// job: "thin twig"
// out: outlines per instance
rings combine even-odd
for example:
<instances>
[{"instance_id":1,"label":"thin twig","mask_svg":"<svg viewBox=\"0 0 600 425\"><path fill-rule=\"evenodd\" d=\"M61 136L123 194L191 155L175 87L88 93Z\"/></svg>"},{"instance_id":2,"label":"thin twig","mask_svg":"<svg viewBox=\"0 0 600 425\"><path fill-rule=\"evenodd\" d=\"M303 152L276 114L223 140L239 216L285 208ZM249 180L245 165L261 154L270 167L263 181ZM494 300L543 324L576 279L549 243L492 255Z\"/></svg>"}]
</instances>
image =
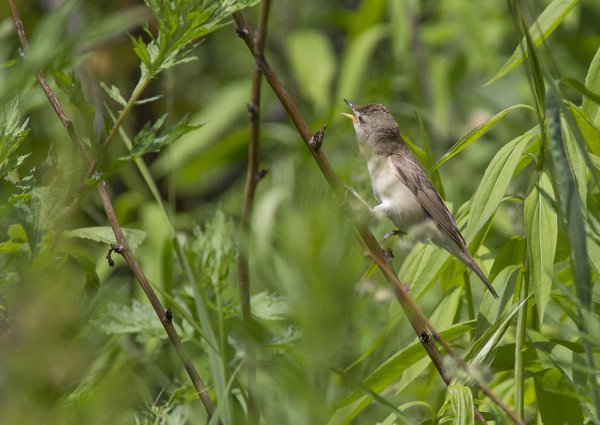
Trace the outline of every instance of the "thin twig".
<instances>
[{"instance_id":1,"label":"thin twig","mask_svg":"<svg viewBox=\"0 0 600 425\"><path fill-rule=\"evenodd\" d=\"M253 54L255 58L255 65L252 77L252 87L251 98L248 108L250 127L250 141L248 147L248 163L243 205L240 223L242 237L246 237L250 229L250 219L253 207L256 186L265 173L259 172L260 114L260 109L262 74L262 61L266 40L268 19L271 1L263 0L261 5L258 28L255 35ZM249 262L246 249L242 242L239 248L237 264L238 270L240 298L242 317L247 324L251 324L250 286L249 269ZM252 342L248 337L246 341L245 354L246 372L247 376L248 420L249 424L256 424L260 420L253 391L255 386L256 377L254 351L252 347Z\"/></svg>"},{"instance_id":2,"label":"thin twig","mask_svg":"<svg viewBox=\"0 0 600 425\"><path fill-rule=\"evenodd\" d=\"M450 384L450 378L444 370L442 356L434 342L434 339L439 341L453 358L460 359L458 363L468 372L466 365L448 344L441 337L417 306L391 267L385 256L383 251L370 230L364 227L357 228L362 243L371 259L377 264L387 280L392 286L396 296L415 332L440 375L446 384ZM317 149L311 145L312 134L298 108L279 80L266 59L261 57L261 68L265 77L288 114L331 187L339 196L343 195L343 187L321 149ZM244 41L250 51L254 53L253 35L241 12L232 14L237 26L237 33ZM511 410L488 390L480 381L476 379L477 386L493 401L518 425L525 425ZM476 409L475 413L478 420L486 422Z\"/></svg>"},{"instance_id":3,"label":"thin twig","mask_svg":"<svg viewBox=\"0 0 600 425\"><path fill-rule=\"evenodd\" d=\"M102 182L96 187L117 242L118 249L114 250L123 256L150 302L187 372L205 409L211 418L215 410L213 403L203 382L194 366L190 357L182 343L172 323L172 316L169 311L164 309L146 277L140 265L129 246L116 215L110 196L106 187L106 182ZM94 163L83 143L61 105L58 99L42 72L38 70L36 76L42 89L68 133L73 142L77 145L84 160L91 167ZM24 52L28 50L28 42L18 10L13 0L9 0L14 23Z\"/></svg>"}]
</instances>

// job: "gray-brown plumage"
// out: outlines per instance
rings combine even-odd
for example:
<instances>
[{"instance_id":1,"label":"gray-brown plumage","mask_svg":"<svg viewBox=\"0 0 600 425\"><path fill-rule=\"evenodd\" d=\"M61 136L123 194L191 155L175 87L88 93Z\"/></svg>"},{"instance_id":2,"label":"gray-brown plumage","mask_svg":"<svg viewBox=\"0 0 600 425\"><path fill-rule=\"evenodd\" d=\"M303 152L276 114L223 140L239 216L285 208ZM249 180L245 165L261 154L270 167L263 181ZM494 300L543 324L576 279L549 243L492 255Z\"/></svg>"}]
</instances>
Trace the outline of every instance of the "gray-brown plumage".
<instances>
[{"instance_id":1,"label":"gray-brown plumage","mask_svg":"<svg viewBox=\"0 0 600 425\"><path fill-rule=\"evenodd\" d=\"M355 114L344 114L353 121L361 152L366 157L373 190L379 204L373 208L373 212L385 214L404 234L409 232L421 239L429 239L435 244L445 249L458 258L477 274L495 298L499 297L486 276L477 264L469 252L465 242L452 216L419 161L405 143L400 135L398 124L386 108L380 104L355 105L345 100Z\"/></svg>"}]
</instances>

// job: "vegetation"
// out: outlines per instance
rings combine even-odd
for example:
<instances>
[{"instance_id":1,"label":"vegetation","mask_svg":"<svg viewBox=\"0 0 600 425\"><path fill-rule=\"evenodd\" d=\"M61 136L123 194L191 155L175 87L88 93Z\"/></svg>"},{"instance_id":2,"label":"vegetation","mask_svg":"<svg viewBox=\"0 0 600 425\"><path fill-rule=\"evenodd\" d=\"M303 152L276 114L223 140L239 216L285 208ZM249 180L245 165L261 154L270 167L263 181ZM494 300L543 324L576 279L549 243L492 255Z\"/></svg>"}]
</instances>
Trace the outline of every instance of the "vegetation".
<instances>
[{"instance_id":1,"label":"vegetation","mask_svg":"<svg viewBox=\"0 0 600 425\"><path fill-rule=\"evenodd\" d=\"M0 134L0 424L396 424L492 423L587 424L600 423L599 343L600 201L600 10L590 2L564 0L488 2L450 1L350 1L186 0L22 2L1 5ZM356 206L347 185L373 203L366 168L358 152L343 97L357 103L384 102L401 123L401 132L425 166L459 224L471 250L501 296L495 301L477 278L443 250L405 237L378 244L392 226ZM393 249L393 262L381 249Z\"/></svg>"}]
</instances>

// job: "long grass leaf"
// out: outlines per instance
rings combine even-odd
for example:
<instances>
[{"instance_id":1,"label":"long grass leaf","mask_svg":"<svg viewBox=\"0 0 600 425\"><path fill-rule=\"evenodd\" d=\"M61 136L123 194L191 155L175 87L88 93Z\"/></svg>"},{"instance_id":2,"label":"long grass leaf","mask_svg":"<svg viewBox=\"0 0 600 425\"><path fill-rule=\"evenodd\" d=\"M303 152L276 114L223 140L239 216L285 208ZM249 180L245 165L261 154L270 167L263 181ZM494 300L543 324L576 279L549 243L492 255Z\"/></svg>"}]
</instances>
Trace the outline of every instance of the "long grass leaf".
<instances>
[{"instance_id":1,"label":"long grass leaf","mask_svg":"<svg viewBox=\"0 0 600 425\"><path fill-rule=\"evenodd\" d=\"M567 15L579 2L579 0L555 0L548 5L529 29L534 46L538 46L554 31ZM520 46L517 46L512 55L496 74L485 84L488 85L497 81L515 69L526 57Z\"/></svg>"},{"instance_id":2,"label":"long grass leaf","mask_svg":"<svg viewBox=\"0 0 600 425\"><path fill-rule=\"evenodd\" d=\"M525 220L525 230L528 240L528 250L530 269L530 277L537 303L539 320L543 321L546 306L550 297L550 292L552 284L552 273L556 248L558 232L557 213L553 205L554 197L554 192L550 178L546 172L538 173L537 182L525 200L524 210Z\"/></svg>"},{"instance_id":3,"label":"long grass leaf","mask_svg":"<svg viewBox=\"0 0 600 425\"><path fill-rule=\"evenodd\" d=\"M468 225L465 231L465 237L469 239L480 230L485 223L493 214L502 200L525 148L536 136L529 134L525 134L516 138L502 147L494 157L488 166L485 172L481 182L472 199Z\"/></svg>"},{"instance_id":4,"label":"long grass leaf","mask_svg":"<svg viewBox=\"0 0 600 425\"><path fill-rule=\"evenodd\" d=\"M471 144L478 140L484 135L499 121L510 112L516 109L531 109L530 105L518 104L509 107L501 111L485 122L473 130L450 148L446 154L445 153L432 168L429 173L431 173L453 157L455 156Z\"/></svg>"}]
</instances>

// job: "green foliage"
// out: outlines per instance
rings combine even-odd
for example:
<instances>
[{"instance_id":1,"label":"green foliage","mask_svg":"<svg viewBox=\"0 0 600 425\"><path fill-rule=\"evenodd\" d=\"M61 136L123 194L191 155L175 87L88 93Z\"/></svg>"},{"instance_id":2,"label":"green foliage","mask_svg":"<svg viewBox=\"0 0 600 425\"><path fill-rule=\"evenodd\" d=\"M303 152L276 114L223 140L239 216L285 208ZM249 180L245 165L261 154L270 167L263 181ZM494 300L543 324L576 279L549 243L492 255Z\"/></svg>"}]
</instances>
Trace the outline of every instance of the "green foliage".
<instances>
[{"instance_id":1,"label":"green foliage","mask_svg":"<svg viewBox=\"0 0 600 425\"><path fill-rule=\"evenodd\" d=\"M118 158L122 162L128 162L149 153L160 152L162 148L181 138L183 135L201 127L200 125L192 126L188 125L188 119L187 115L175 124L159 134L160 129L164 124L167 118L166 114L161 117L153 124L146 124L133 139L133 146L128 155Z\"/></svg>"},{"instance_id":2,"label":"green foliage","mask_svg":"<svg viewBox=\"0 0 600 425\"><path fill-rule=\"evenodd\" d=\"M565 18L568 14L579 2L579 0L553 0L532 24L529 29L529 34L536 48L538 46L548 37L549 37ZM521 46L526 40L522 40L520 45L516 47L512 55L497 73L487 84L492 84L513 70L522 63L526 55Z\"/></svg>"},{"instance_id":3,"label":"green foliage","mask_svg":"<svg viewBox=\"0 0 600 425\"><path fill-rule=\"evenodd\" d=\"M99 424L142 423L231 424L474 423L473 405L492 423L509 423L506 415L475 386L481 382L529 423L560 424L597 423L600 417L598 289L600 266L600 55L596 40L598 13L587 1L555 0L546 3L445 1L437 2L362 0L353 8L341 1L273 2L265 55L311 127L329 126L321 149L340 178L373 204L364 163L358 156L351 125L340 115L345 97L359 104L378 101L387 105L401 124L401 133L433 175L475 257L501 296L495 301L465 267L441 249L405 237L388 241L399 276L431 323L469 365L467 374L456 359L446 356L444 366L453 383L444 385L390 290L355 240L355 231L269 87L262 82L259 163L268 173L258 184L248 233L239 229L249 132L246 113L254 61L231 25L231 12L259 4L258 0L146 0L144 7L117 0L106 2L71 2L45 13L19 5L31 46L24 58L8 25L0 33L0 106L0 344L0 423ZM217 410L209 420L160 322L123 259L110 268L105 256L116 239L94 190L94 184L106 184L128 243L163 304ZM34 70L43 70L73 125L65 132L35 81ZM251 321L243 319L236 262L241 252L249 259ZM70 145L69 132L78 132L98 168L92 179L76 145ZM391 225L364 215L380 241ZM254 28L258 8L247 11L246 18Z\"/></svg>"}]
</instances>

